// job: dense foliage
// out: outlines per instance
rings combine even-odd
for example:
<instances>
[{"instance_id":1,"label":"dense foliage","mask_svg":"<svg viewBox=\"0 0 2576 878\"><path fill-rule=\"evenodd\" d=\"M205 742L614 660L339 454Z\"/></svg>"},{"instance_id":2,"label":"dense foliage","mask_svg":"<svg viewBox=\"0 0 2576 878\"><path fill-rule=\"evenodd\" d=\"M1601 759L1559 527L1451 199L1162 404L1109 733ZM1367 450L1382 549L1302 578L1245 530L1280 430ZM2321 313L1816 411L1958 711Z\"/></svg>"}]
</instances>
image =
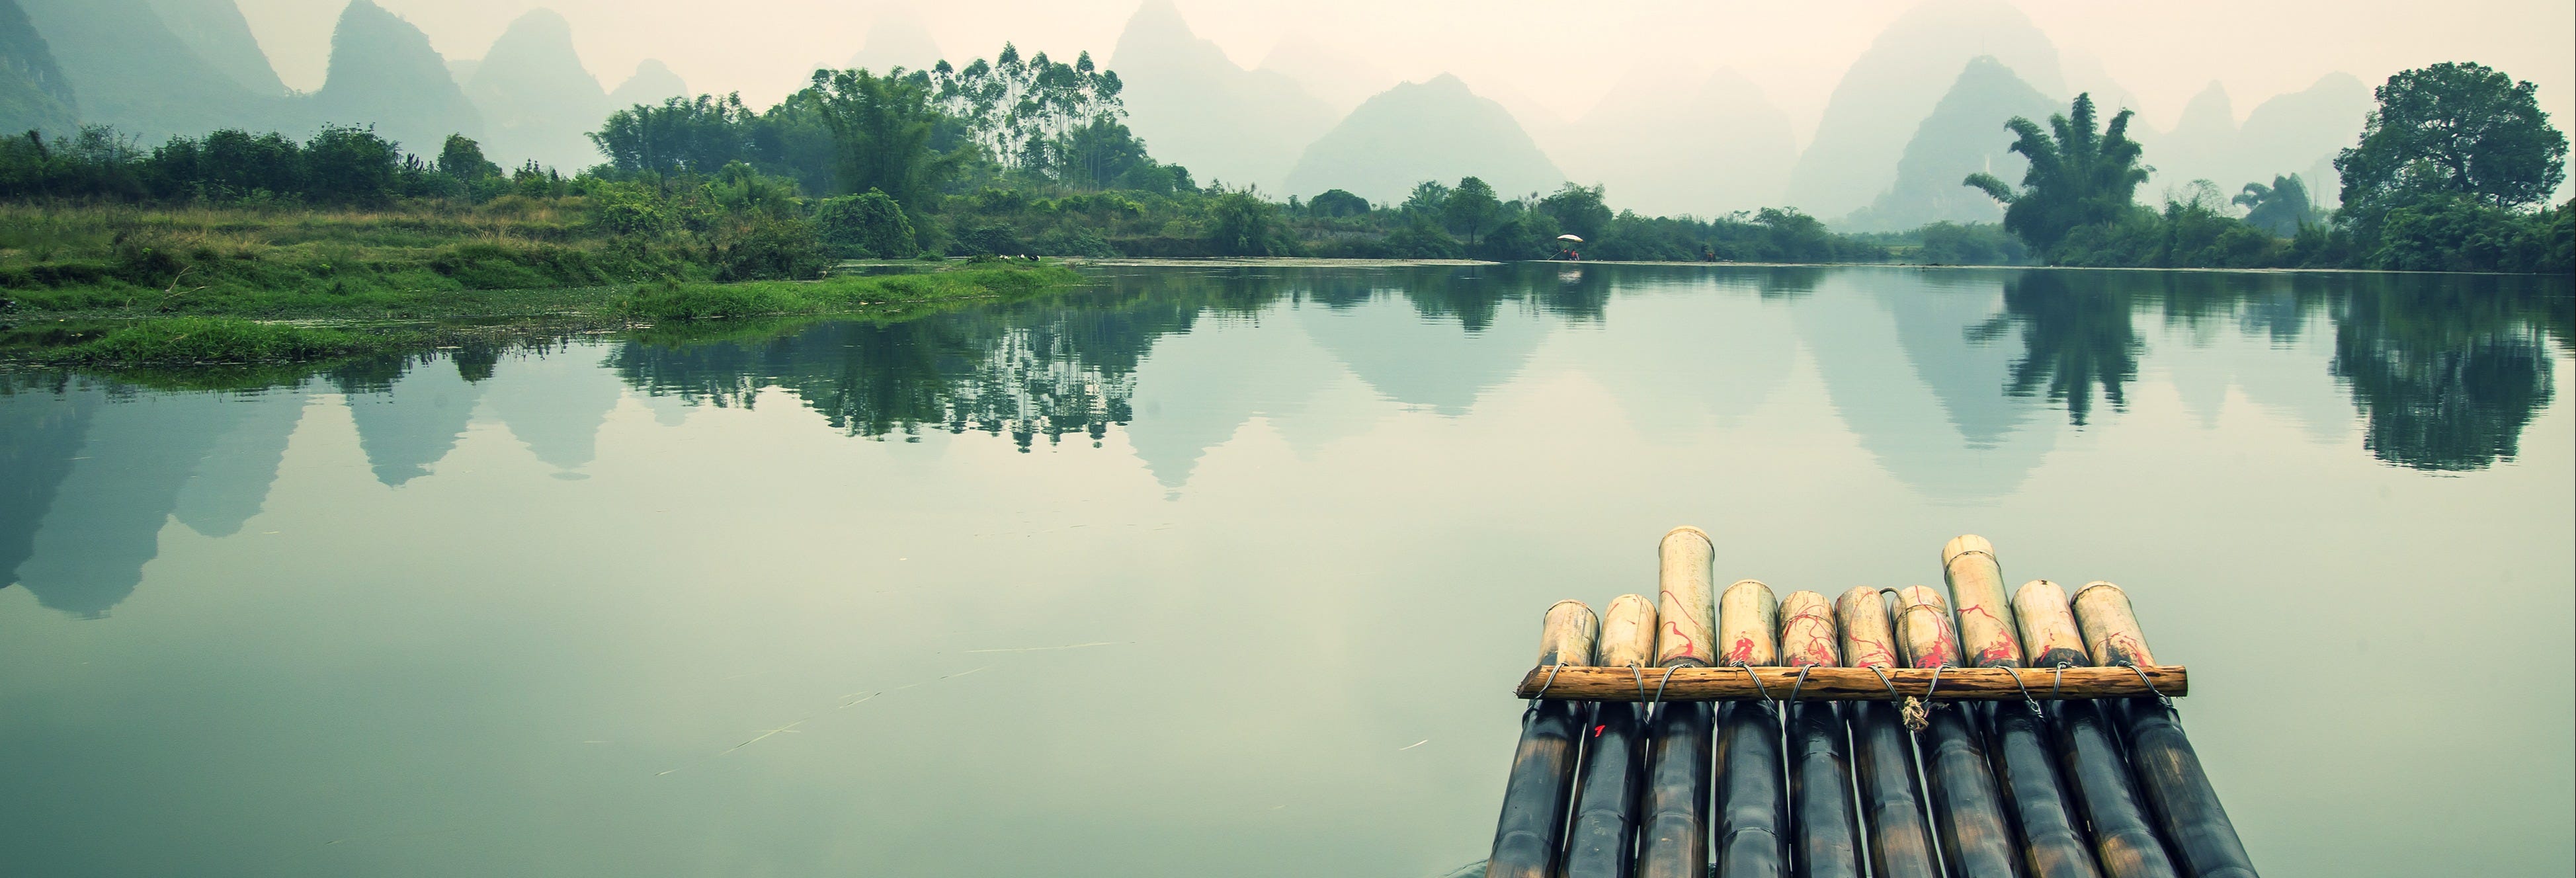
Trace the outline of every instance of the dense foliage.
<instances>
[{"instance_id":1,"label":"dense foliage","mask_svg":"<svg viewBox=\"0 0 2576 878\"><path fill-rule=\"evenodd\" d=\"M2216 186L2204 179L2167 196L2160 210L2134 204L2134 188L2146 178L2142 149L2125 137L2126 111L2097 134L2090 95L2079 95L2070 114L2050 119L2053 136L2025 118L2011 119L2012 150L2032 160L2021 189L2015 191L1990 175L1973 174L1964 182L2008 205L2004 226L2049 264L2132 267L2347 267L2400 270L2565 273L2576 269L2576 200L2548 209L2544 199L2564 181L2568 142L2537 107L2533 86L2476 64L2441 64L2399 73L2376 91L2379 106L2366 120L2357 146L2342 151L2335 164L2342 178L2342 206L2329 215L2315 206L2304 180L2294 174L2246 184L2234 198L2222 200Z\"/></svg>"}]
</instances>

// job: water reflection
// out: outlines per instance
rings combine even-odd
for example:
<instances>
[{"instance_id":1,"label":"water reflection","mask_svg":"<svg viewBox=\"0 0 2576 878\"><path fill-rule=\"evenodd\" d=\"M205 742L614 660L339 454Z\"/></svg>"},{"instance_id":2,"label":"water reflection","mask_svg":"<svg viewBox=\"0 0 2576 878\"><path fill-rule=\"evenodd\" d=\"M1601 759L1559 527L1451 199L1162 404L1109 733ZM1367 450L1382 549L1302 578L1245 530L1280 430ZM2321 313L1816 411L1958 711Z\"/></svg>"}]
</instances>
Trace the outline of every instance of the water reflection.
<instances>
[{"instance_id":1,"label":"water reflection","mask_svg":"<svg viewBox=\"0 0 2576 878\"><path fill-rule=\"evenodd\" d=\"M259 510L307 406L335 393L376 482L397 489L431 475L486 415L559 478L578 479L600 454L599 433L623 400L636 399L668 426L690 407L749 408L780 392L847 436L918 441L926 432L1007 436L1016 447L1121 445L1172 496L1187 488L1207 455L1259 420L1302 456L1406 411L1453 419L1475 413L1500 387L1573 378L1586 382L1647 441L1687 443L1749 422L1788 385L1811 373L1843 431L1899 481L1929 500L1972 501L2009 495L2077 430L2113 430L2152 365L2203 429L2213 429L2231 394L2294 419L2314 442L2356 444L2382 463L2431 472L2473 471L2516 459L2524 430L2553 399L2555 358L2567 347L2570 292L2566 279L1878 269L1654 269L1599 265L1385 270L1115 270L1090 289L1043 301L967 308L896 323L826 322L715 339L642 338L505 348L489 345L361 359L308 375L263 373L227 392L161 392L115 376L16 372L0 390L0 569L47 607L80 617L102 617L136 589L169 521L211 538L236 535Z\"/></svg>"}]
</instances>

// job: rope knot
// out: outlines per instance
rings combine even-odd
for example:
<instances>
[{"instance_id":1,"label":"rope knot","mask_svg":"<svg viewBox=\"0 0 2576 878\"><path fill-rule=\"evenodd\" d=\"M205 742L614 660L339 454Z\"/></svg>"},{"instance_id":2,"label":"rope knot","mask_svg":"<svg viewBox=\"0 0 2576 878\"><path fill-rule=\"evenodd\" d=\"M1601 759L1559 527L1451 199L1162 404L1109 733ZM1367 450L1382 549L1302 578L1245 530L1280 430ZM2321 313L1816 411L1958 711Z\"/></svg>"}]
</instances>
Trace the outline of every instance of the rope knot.
<instances>
[{"instance_id":1,"label":"rope knot","mask_svg":"<svg viewBox=\"0 0 2576 878\"><path fill-rule=\"evenodd\" d=\"M1930 706L1920 697L1906 696L1899 711L1903 725L1910 731L1919 733L1925 730L1929 725Z\"/></svg>"}]
</instances>

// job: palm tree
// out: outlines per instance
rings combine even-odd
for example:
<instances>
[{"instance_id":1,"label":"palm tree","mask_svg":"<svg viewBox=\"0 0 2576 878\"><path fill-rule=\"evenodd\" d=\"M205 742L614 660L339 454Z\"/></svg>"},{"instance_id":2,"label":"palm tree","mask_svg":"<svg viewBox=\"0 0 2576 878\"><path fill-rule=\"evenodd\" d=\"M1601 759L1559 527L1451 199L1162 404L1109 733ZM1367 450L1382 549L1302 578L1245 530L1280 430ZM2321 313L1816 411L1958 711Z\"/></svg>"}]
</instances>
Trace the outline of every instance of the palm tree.
<instances>
[{"instance_id":1,"label":"palm tree","mask_svg":"<svg viewBox=\"0 0 2576 878\"><path fill-rule=\"evenodd\" d=\"M2052 116L2048 124L2054 136L2026 118L2014 117L2005 126L2018 136L2009 149L2030 162L2018 193L1990 173L1971 174L1963 184L1980 190L2007 206L2004 227L2043 253L2053 247L2073 228L2116 221L2132 207L2136 187L2147 180L2150 169L2140 163L2142 148L2126 135L2133 111L2121 110L2104 130L2097 129L2096 109L2088 93L2076 96L2070 114Z\"/></svg>"}]
</instances>

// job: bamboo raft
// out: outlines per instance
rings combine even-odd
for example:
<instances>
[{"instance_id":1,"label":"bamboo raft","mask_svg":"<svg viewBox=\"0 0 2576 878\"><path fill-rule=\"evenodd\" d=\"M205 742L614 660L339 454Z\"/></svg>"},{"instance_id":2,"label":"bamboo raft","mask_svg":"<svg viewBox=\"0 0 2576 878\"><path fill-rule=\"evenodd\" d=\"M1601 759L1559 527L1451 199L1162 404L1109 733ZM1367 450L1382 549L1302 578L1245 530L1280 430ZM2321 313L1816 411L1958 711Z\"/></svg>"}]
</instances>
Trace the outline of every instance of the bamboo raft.
<instances>
[{"instance_id":1,"label":"bamboo raft","mask_svg":"<svg viewBox=\"0 0 2576 878\"><path fill-rule=\"evenodd\" d=\"M2257 874L2181 727L2171 699L2189 694L2187 668L2157 664L2123 590L2094 581L2070 595L2050 580L2031 580L2007 596L1993 545L1974 535L1953 538L1940 552L1949 599L1929 587L1855 588L1834 599L1806 590L1777 599L1768 585L1749 578L1715 590L1713 540L1702 530L1683 526L1662 539L1658 599L1623 594L1600 616L1574 600L1547 609L1538 661L1514 693L1528 702L1486 876L1498 878L2251 878Z\"/></svg>"}]
</instances>

